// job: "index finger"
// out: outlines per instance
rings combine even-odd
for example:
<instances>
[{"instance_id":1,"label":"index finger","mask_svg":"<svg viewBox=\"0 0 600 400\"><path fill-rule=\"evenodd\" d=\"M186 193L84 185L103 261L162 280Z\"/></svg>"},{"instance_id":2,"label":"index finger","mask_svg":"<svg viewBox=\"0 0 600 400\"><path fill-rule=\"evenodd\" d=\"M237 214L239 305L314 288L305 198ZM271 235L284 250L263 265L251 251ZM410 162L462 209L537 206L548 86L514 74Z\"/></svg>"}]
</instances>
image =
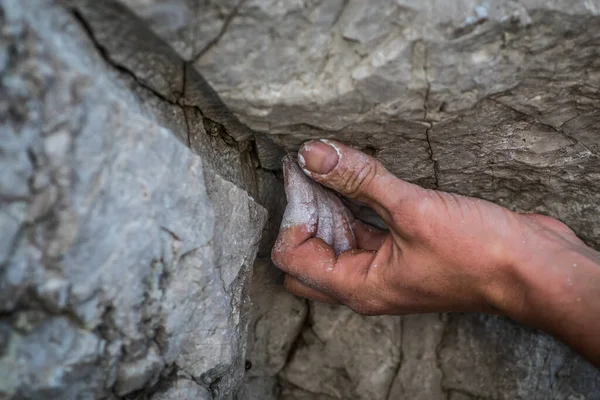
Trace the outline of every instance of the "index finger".
<instances>
[{"instance_id":1,"label":"index finger","mask_svg":"<svg viewBox=\"0 0 600 400\"><path fill-rule=\"evenodd\" d=\"M338 257L332 247L320 238L311 236L311 232L306 225L295 225L281 231L272 252L272 259L276 266L299 280L310 287L338 298L345 298L347 294L352 292L366 279L368 271L376 253L362 250L349 250L344 252Z\"/></svg>"}]
</instances>

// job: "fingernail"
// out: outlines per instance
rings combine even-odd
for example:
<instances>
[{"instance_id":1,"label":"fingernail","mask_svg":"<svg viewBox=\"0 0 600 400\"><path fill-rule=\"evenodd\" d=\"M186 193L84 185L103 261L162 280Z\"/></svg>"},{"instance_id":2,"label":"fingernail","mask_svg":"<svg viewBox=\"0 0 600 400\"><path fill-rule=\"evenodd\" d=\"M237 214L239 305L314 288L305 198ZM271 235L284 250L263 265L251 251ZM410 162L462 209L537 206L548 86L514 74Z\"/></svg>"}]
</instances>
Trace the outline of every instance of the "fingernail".
<instances>
[{"instance_id":1,"label":"fingernail","mask_svg":"<svg viewBox=\"0 0 600 400\"><path fill-rule=\"evenodd\" d=\"M322 175L331 172L339 162L339 155L335 148L331 145L322 141L310 141L303 144L298 155L299 162L302 167L310 172Z\"/></svg>"}]
</instances>

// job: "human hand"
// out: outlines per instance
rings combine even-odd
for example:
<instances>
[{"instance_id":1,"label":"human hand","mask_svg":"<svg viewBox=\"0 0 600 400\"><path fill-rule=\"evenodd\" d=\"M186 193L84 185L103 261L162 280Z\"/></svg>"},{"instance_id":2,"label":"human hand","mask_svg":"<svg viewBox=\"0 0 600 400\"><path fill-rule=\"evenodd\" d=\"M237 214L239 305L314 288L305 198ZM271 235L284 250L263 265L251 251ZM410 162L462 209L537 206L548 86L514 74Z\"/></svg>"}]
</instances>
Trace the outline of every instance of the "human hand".
<instances>
[{"instance_id":1,"label":"human hand","mask_svg":"<svg viewBox=\"0 0 600 400\"><path fill-rule=\"evenodd\" d=\"M286 273L285 285L292 293L315 300L345 304L360 314L401 314L446 311L477 311L510 313L518 317L525 309L528 276L518 268L532 248L547 252L550 244L559 241L581 242L566 225L549 217L518 214L487 201L422 188L396 178L374 159L350 147L331 141L309 141L299 151L299 163L305 173L289 157L284 163L285 182L288 205L280 233L272 254L273 262ZM354 219L335 195L318 184L326 186L343 195L366 204L378 213L389 227L389 232L378 231Z\"/></svg>"}]
</instances>

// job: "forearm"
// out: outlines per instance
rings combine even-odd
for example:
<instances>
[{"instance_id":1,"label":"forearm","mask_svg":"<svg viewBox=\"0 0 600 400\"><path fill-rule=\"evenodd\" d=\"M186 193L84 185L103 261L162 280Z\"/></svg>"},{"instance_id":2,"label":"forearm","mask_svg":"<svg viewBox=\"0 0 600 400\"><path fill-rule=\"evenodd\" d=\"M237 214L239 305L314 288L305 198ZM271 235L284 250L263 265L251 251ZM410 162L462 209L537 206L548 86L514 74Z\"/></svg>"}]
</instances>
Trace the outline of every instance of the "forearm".
<instances>
[{"instance_id":1,"label":"forearm","mask_svg":"<svg viewBox=\"0 0 600 400\"><path fill-rule=\"evenodd\" d=\"M559 338L596 365L600 367L600 253L580 243L575 243L558 237L550 239L539 240L545 248L537 248L529 255L522 258L519 265L515 266L520 282L520 304L506 311L508 315L522 322L545 331Z\"/></svg>"}]
</instances>

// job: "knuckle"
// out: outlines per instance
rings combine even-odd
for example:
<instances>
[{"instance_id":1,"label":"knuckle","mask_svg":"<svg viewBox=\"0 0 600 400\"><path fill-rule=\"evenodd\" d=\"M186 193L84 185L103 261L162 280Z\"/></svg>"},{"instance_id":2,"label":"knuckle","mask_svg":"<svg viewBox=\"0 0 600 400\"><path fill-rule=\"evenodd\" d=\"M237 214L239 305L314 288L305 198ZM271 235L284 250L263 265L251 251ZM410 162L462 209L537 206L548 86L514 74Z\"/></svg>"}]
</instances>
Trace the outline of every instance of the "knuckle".
<instances>
[{"instance_id":1,"label":"knuckle","mask_svg":"<svg viewBox=\"0 0 600 400\"><path fill-rule=\"evenodd\" d=\"M355 168L350 168L343 172L341 178L341 185L346 195L353 198L357 197L369 187L377 174L378 166L377 161L370 160Z\"/></svg>"},{"instance_id":2,"label":"knuckle","mask_svg":"<svg viewBox=\"0 0 600 400\"><path fill-rule=\"evenodd\" d=\"M271 252L271 258L273 262L277 267L281 269L285 266L287 258L287 253L289 253L276 243Z\"/></svg>"},{"instance_id":3,"label":"knuckle","mask_svg":"<svg viewBox=\"0 0 600 400\"><path fill-rule=\"evenodd\" d=\"M381 315L383 312L382 308L377 302L371 301L362 301L358 302L352 302L347 305L351 310L360 315L367 316L372 316Z\"/></svg>"},{"instance_id":4,"label":"knuckle","mask_svg":"<svg viewBox=\"0 0 600 400\"><path fill-rule=\"evenodd\" d=\"M356 290L351 290L346 297L342 299L343 303L356 313L361 315L368 316L380 315L385 312L385 307L382 301L376 297L372 296L365 296L365 292L361 295L357 295L354 293L361 293Z\"/></svg>"}]
</instances>

